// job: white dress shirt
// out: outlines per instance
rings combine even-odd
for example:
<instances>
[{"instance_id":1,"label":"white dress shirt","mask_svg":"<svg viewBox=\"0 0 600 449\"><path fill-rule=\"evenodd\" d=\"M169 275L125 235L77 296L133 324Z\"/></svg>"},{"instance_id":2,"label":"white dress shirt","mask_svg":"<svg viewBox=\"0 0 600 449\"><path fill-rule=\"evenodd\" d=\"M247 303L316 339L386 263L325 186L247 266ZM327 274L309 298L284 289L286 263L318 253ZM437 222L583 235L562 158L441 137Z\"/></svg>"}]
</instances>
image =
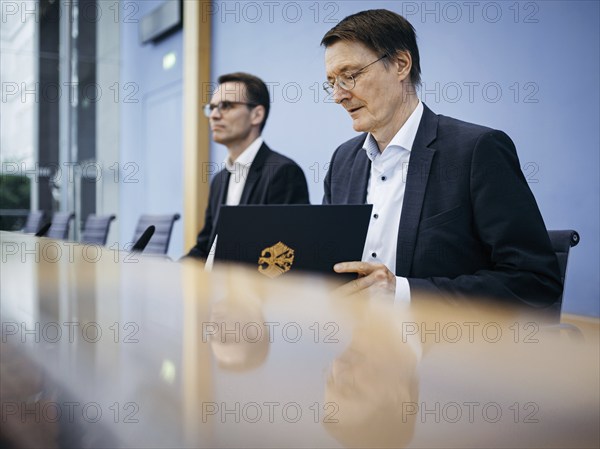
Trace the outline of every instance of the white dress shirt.
<instances>
[{"instance_id":1,"label":"white dress shirt","mask_svg":"<svg viewBox=\"0 0 600 449\"><path fill-rule=\"evenodd\" d=\"M264 141L261 135L256 140L251 143L240 155L235 161L231 161L229 154L224 161L224 165L230 174L227 193L226 205L231 206L235 206L239 205L250 167ZM205 271L209 271L212 269L218 236L216 235L205 264Z\"/></svg>"},{"instance_id":2,"label":"white dress shirt","mask_svg":"<svg viewBox=\"0 0 600 449\"><path fill-rule=\"evenodd\" d=\"M418 105L401 128L381 153L374 138L369 132L363 147L371 162L371 168L367 191L367 203L372 204L373 208L363 252L362 261L384 264L391 272L395 274L398 232L402 207L405 193L406 179L410 155L415 138L423 113L423 104L419 101ZM410 301L410 291L408 280L402 277L396 277L395 301Z\"/></svg>"},{"instance_id":3,"label":"white dress shirt","mask_svg":"<svg viewBox=\"0 0 600 449\"><path fill-rule=\"evenodd\" d=\"M263 143L263 139L260 135L256 140L251 143L240 155L235 161L231 161L229 156L226 157L224 163L225 168L230 172L230 176L229 181L226 201L226 205L235 206L239 204L246 181L250 167L256 155Z\"/></svg>"}]
</instances>

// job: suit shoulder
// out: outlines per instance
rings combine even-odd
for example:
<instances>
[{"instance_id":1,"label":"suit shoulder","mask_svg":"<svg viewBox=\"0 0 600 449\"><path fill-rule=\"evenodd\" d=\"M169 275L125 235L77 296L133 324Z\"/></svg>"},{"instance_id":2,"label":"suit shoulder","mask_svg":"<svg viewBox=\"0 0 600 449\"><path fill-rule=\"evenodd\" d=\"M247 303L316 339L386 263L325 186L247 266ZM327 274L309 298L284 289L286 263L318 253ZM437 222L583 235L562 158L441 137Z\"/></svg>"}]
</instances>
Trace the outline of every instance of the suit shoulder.
<instances>
[{"instance_id":1,"label":"suit shoulder","mask_svg":"<svg viewBox=\"0 0 600 449\"><path fill-rule=\"evenodd\" d=\"M513 145L512 141L508 135L502 131L485 126L476 124L441 115L440 114L437 132L437 141L440 142L458 144L465 149L474 147L479 142L491 140L499 140L505 142L509 142Z\"/></svg>"},{"instance_id":2,"label":"suit shoulder","mask_svg":"<svg viewBox=\"0 0 600 449\"><path fill-rule=\"evenodd\" d=\"M265 162L270 165L279 165L283 166L286 165L290 165L299 166L295 161L288 157L280 153L270 149L268 149L267 155L265 159Z\"/></svg>"},{"instance_id":3,"label":"suit shoulder","mask_svg":"<svg viewBox=\"0 0 600 449\"><path fill-rule=\"evenodd\" d=\"M485 134L490 132L495 131L494 129L481 125L442 115L439 115L439 122L438 131L446 132L459 131L466 134L478 135Z\"/></svg>"},{"instance_id":4,"label":"suit shoulder","mask_svg":"<svg viewBox=\"0 0 600 449\"><path fill-rule=\"evenodd\" d=\"M454 135L459 134L476 138L480 137L487 134L506 134L502 131L485 126L465 121L451 117L440 115L439 114L438 135L450 134Z\"/></svg>"}]
</instances>

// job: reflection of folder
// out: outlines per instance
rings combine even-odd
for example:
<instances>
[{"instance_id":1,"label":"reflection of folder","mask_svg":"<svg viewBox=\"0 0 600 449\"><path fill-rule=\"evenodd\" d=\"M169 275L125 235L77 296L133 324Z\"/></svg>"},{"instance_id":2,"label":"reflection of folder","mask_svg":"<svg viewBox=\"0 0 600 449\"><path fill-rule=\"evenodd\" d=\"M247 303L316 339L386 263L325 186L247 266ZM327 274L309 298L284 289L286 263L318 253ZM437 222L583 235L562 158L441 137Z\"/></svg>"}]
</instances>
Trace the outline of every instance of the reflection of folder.
<instances>
[{"instance_id":1,"label":"reflection of folder","mask_svg":"<svg viewBox=\"0 0 600 449\"><path fill-rule=\"evenodd\" d=\"M218 243L216 247L215 260L240 262L250 264L258 268L263 274L274 277L287 271L307 270L328 273L333 273L333 266L336 262L361 260L371 213L372 205L249 205L245 206L221 206L217 225Z\"/></svg>"}]
</instances>

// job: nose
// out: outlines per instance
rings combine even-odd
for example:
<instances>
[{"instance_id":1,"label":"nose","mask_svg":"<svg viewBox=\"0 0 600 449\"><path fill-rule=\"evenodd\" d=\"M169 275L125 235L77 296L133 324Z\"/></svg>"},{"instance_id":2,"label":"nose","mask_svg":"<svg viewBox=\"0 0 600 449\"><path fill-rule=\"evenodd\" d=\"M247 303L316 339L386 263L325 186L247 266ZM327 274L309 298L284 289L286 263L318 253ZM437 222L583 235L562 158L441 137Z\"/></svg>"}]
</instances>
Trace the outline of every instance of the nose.
<instances>
[{"instance_id":1,"label":"nose","mask_svg":"<svg viewBox=\"0 0 600 449\"><path fill-rule=\"evenodd\" d=\"M216 107L210 111L209 119L214 119L215 117L217 118L221 117L221 113L218 107Z\"/></svg>"},{"instance_id":2,"label":"nose","mask_svg":"<svg viewBox=\"0 0 600 449\"><path fill-rule=\"evenodd\" d=\"M334 101L338 104L339 104L344 100L345 100L349 99L351 95L349 91L341 87L340 87L338 83L334 85L332 97Z\"/></svg>"}]
</instances>

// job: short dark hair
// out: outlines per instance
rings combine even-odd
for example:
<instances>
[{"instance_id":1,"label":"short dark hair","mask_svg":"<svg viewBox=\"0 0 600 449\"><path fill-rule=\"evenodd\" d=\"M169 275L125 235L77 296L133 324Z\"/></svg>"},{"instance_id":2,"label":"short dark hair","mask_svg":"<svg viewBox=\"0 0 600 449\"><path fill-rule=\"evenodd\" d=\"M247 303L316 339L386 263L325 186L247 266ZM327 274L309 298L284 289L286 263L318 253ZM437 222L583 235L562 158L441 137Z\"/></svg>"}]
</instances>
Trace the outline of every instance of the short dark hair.
<instances>
[{"instance_id":1,"label":"short dark hair","mask_svg":"<svg viewBox=\"0 0 600 449\"><path fill-rule=\"evenodd\" d=\"M218 79L219 85L228 82L238 82L244 84L246 88L247 98L247 102L263 106L265 110L265 116L260 128L261 133L264 128L269 114L270 104L270 97L268 89L264 82L259 78L250 74L242 72L233 73L221 75Z\"/></svg>"},{"instance_id":2,"label":"short dark hair","mask_svg":"<svg viewBox=\"0 0 600 449\"><path fill-rule=\"evenodd\" d=\"M405 18L394 12L383 9L362 11L346 17L326 33L321 42L321 46L328 47L338 41L346 41L359 42L365 45L380 56L387 55L392 57L399 51L408 51L412 60L412 65L410 75L411 82L416 87L421 83L421 77L420 60L415 29ZM388 61L384 58L383 62L387 65Z\"/></svg>"}]
</instances>

